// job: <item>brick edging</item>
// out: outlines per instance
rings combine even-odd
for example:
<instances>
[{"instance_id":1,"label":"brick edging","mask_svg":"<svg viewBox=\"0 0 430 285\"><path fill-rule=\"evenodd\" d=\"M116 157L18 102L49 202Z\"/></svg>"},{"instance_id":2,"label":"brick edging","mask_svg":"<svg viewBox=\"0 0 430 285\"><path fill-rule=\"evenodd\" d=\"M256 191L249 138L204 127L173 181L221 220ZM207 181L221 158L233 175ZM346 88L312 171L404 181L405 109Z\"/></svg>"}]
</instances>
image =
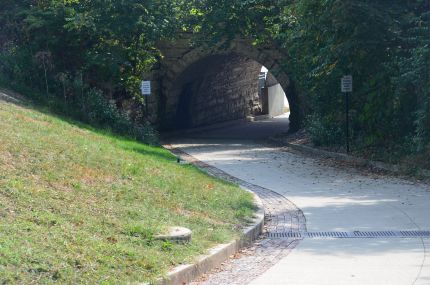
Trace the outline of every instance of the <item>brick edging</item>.
<instances>
[{"instance_id":1,"label":"brick edging","mask_svg":"<svg viewBox=\"0 0 430 285\"><path fill-rule=\"evenodd\" d=\"M253 194L255 203L257 210L254 215L251 225L244 229L242 236L238 239L231 241L230 243L218 245L211 249L207 255L202 256L193 264L182 265L175 268L168 273L167 277L152 284L155 285L175 285L186 284L206 273L218 267L245 246L249 245L253 242L262 234L264 226L264 208L261 199L254 193L245 187L241 186L244 189ZM169 150L169 145L164 147Z\"/></svg>"}]
</instances>

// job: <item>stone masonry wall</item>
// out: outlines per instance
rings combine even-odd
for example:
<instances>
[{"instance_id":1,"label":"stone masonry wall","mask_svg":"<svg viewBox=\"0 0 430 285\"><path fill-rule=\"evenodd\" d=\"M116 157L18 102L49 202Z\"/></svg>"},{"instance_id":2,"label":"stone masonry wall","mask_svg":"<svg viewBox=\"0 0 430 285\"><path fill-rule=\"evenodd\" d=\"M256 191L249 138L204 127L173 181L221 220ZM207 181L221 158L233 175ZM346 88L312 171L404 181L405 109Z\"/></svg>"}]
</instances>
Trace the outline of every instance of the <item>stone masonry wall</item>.
<instances>
[{"instance_id":1,"label":"stone masonry wall","mask_svg":"<svg viewBox=\"0 0 430 285\"><path fill-rule=\"evenodd\" d=\"M221 56L211 56L190 66L185 71L177 81L166 103L167 109L166 114L176 125L171 127L179 128L194 127L243 118L249 115L257 115L261 113L261 104L258 92L258 78L261 68L261 64L249 59L235 55L223 55Z\"/></svg>"},{"instance_id":2,"label":"stone masonry wall","mask_svg":"<svg viewBox=\"0 0 430 285\"><path fill-rule=\"evenodd\" d=\"M209 70L219 66L224 61L218 57L228 57L235 55L254 60L268 68L270 72L284 89L290 105L290 130L296 131L302 126L303 118L308 111L305 94L297 92L282 63L287 56L287 51L272 43L254 45L252 39L239 37L220 39L219 42L195 40L193 33L179 33L174 41L165 40L157 42L157 46L161 52L160 62L149 72L143 75L144 79L153 81L153 96L148 97L149 115L150 121L161 130L173 129L180 125L184 126L196 124L205 124L204 122L227 120L242 113L244 108L236 108L240 105L236 102L226 106L223 110L230 108L233 112L228 115L216 115L221 111L214 112L205 107L209 114L199 115L197 119L191 118L191 101L196 99L192 96L186 96L182 100L180 95L184 93L196 93L204 82L200 79L207 74L212 74ZM208 98L213 96L215 89L207 93ZM220 102L216 103L212 102L215 107L225 103ZM238 97L248 96L244 91ZM216 58L215 62L209 58ZM194 74L189 70L195 70ZM228 98L225 94L222 98ZM178 109L183 110L178 113Z\"/></svg>"}]
</instances>

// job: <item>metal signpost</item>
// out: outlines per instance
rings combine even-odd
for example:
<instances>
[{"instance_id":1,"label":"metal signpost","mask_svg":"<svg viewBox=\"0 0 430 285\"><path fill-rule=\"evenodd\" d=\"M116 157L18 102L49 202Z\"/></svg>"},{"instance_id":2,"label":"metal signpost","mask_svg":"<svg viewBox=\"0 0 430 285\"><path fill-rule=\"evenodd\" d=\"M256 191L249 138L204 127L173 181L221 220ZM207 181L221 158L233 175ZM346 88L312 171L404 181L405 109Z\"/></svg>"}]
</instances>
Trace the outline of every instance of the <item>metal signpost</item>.
<instances>
[{"instance_id":1,"label":"metal signpost","mask_svg":"<svg viewBox=\"0 0 430 285\"><path fill-rule=\"evenodd\" d=\"M350 147L349 120L349 97L353 90L353 79L351 75L346 75L348 76L343 76L341 80L341 90L343 94L344 92L346 96L345 100L346 104L346 135L347 153L351 152L350 151Z\"/></svg>"},{"instance_id":2,"label":"metal signpost","mask_svg":"<svg viewBox=\"0 0 430 285\"><path fill-rule=\"evenodd\" d=\"M151 81L142 81L141 84L141 94L144 96L145 100L145 104L146 116L148 116L148 98L151 94Z\"/></svg>"}]
</instances>

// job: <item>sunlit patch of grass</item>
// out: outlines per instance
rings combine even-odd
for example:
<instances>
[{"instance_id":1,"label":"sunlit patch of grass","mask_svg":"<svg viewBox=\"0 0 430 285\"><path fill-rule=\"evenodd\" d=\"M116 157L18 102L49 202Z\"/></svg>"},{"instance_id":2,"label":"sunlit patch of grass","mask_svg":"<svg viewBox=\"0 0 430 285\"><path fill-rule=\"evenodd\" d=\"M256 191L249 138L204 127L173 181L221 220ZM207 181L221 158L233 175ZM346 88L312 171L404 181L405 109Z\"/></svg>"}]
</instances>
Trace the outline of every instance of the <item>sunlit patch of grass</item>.
<instances>
[{"instance_id":1,"label":"sunlit patch of grass","mask_svg":"<svg viewBox=\"0 0 430 285\"><path fill-rule=\"evenodd\" d=\"M172 267L190 261L216 243L227 241L239 235L237 225L245 223L252 215L254 208L251 195L233 185L211 178L192 166L176 164L174 157L164 149L145 145L130 140L101 133L41 112L0 101L0 283L10 284L96 284L119 284L149 281L164 275ZM193 230L193 239L191 244L172 244L153 240L153 236L164 231L170 226L184 226Z\"/></svg>"}]
</instances>

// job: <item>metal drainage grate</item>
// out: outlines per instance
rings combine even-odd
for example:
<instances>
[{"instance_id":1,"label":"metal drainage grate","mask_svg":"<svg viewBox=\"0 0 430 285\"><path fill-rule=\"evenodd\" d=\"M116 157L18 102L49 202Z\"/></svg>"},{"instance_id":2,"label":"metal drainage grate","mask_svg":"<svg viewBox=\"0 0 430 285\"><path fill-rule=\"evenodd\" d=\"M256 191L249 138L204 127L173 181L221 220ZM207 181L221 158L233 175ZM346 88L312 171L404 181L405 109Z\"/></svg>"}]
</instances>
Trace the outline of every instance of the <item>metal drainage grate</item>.
<instances>
[{"instance_id":1,"label":"metal drainage grate","mask_svg":"<svg viewBox=\"0 0 430 285\"><path fill-rule=\"evenodd\" d=\"M430 238L430 231L355 231L353 232L302 232L304 233L296 232L270 232L266 234L270 238L291 238L295 239L312 238Z\"/></svg>"}]
</instances>

